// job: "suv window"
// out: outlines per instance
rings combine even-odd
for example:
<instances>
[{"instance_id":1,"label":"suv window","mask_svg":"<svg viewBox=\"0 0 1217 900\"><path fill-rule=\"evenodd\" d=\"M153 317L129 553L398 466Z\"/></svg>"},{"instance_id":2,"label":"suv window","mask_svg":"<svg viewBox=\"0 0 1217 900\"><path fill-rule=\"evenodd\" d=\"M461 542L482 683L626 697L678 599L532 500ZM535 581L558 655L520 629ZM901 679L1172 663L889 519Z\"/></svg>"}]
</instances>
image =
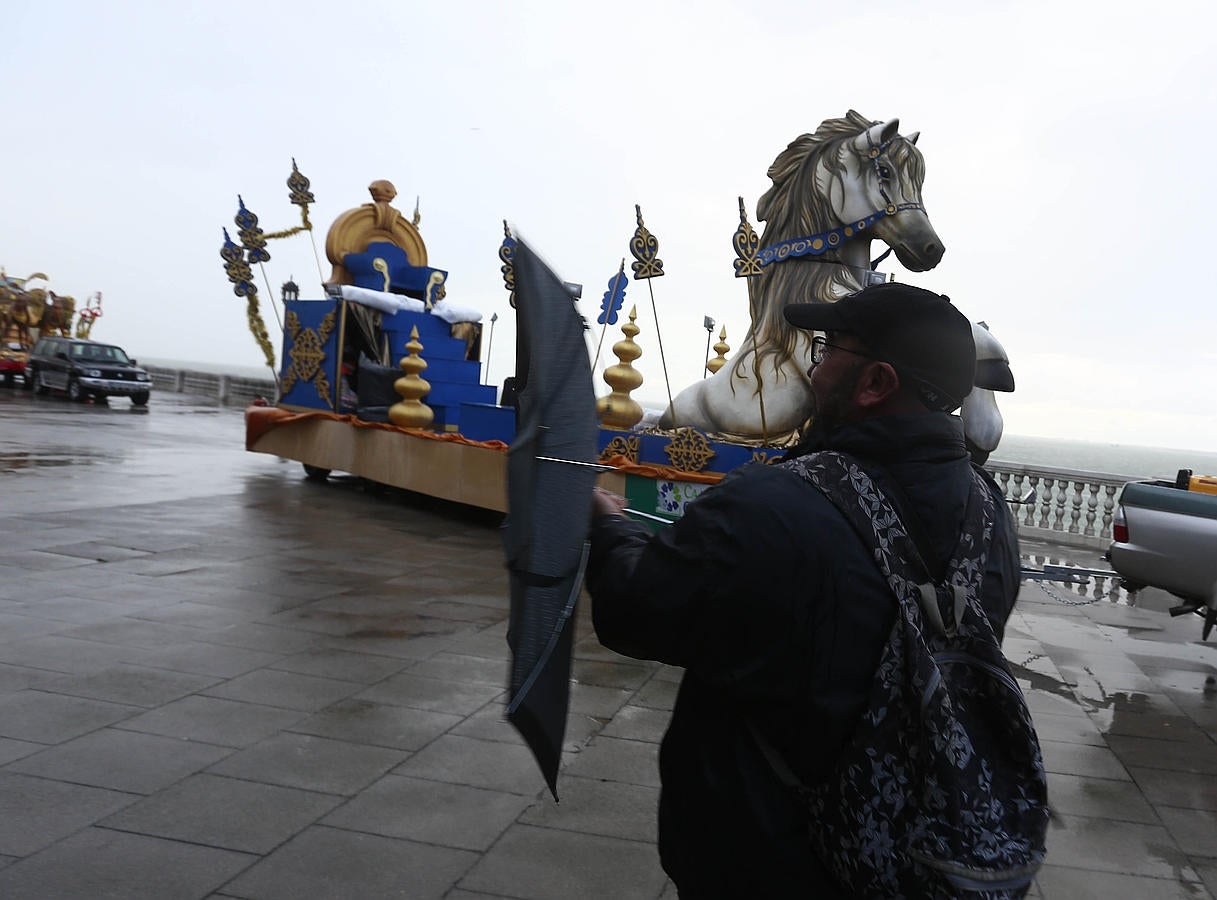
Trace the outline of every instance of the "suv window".
<instances>
[{"instance_id":1,"label":"suv window","mask_svg":"<svg viewBox=\"0 0 1217 900\"><path fill-rule=\"evenodd\" d=\"M115 346L94 344L72 344L71 349L72 358L87 361L129 363L128 358L121 348Z\"/></svg>"}]
</instances>

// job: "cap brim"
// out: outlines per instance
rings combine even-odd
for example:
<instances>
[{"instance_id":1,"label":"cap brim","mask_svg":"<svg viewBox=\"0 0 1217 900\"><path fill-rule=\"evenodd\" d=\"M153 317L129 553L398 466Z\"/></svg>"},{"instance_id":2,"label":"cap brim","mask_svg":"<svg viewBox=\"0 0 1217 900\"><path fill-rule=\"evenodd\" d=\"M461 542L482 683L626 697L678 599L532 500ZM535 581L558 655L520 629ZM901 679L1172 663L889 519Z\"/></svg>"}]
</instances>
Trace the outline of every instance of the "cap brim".
<instances>
[{"instance_id":1,"label":"cap brim","mask_svg":"<svg viewBox=\"0 0 1217 900\"><path fill-rule=\"evenodd\" d=\"M823 303L795 304L787 305L784 309L784 316L788 322L798 328L821 331L840 330L846 330L844 320L836 303Z\"/></svg>"}]
</instances>

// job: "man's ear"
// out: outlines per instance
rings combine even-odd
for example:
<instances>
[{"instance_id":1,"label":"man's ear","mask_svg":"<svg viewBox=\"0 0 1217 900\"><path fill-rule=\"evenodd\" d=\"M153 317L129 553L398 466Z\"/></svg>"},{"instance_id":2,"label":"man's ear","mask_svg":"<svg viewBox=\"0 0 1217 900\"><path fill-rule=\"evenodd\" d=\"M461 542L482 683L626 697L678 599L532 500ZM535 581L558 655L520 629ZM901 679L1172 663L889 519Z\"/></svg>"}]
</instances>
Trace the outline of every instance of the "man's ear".
<instances>
[{"instance_id":1,"label":"man's ear","mask_svg":"<svg viewBox=\"0 0 1217 900\"><path fill-rule=\"evenodd\" d=\"M899 375L890 363L875 361L864 366L856 385L854 401L858 408L869 411L884 405L899 393L901 386Z\"/></svg>"}]
</instances>

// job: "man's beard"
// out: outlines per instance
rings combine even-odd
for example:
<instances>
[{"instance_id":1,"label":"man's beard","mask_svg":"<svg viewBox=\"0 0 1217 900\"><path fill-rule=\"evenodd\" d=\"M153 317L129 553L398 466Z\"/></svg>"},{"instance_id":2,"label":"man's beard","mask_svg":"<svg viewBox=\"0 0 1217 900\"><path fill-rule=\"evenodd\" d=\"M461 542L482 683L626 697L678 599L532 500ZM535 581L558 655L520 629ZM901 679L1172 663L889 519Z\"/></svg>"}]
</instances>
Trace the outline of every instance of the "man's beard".
<instances>
[{"instance_id":1,"label":"man's beard","mask_svg":"<svg viewBox=\"0 0 1217 900\"><path fill-rule=\"evenodd\" d=\"M829 448L832 435L839 427L852 420L851 412L853 395L860 379L862 365L858 365L840 378L834 386L830 389L821 404L812 394L811 415L811 423L799 442L798 450L799 454Z\"/></svg>"}]
</instances>

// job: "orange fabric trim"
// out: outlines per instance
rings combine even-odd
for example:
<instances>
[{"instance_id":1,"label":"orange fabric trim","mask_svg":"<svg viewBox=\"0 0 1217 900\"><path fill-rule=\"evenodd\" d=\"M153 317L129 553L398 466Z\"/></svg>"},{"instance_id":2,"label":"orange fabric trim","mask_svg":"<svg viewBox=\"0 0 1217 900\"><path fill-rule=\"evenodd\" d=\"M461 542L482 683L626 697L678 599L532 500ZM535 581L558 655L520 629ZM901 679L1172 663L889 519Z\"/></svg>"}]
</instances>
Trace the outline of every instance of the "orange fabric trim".
<instances>
[{"instance_id":1,"label":"orange fabric trim","mask_svg":"<svg viewBox=\"0 0 1217 900\"><path fill-rule=\"evenodd\" d=\"M600 460L602 464L612 466L623 473L658 479L682 481L705 484L716 484L725 477L723 473L700 473L688 472L664 465L645 463L641 464L632 462L629 458L623 455L617 455Z\"/></svg>"},{"instance_id":2,"label":"orange fabric trim","mask_svg":"<svg viewBox=\"0 0 1217 900\"><path fill-rule=\"evenodd\" d=\"M251 405L245 410L246 432L246 449L251 450L258 440L275 428L294 422L317 418L322 418L344 423L357 427L392 431L418 438L480 447L505 452L509 446L501 441L474 441L454 433L437 433L404 429L389 423L370 422L362 420L351 414L341 415L322 411L296 412L270 406Z\"/></svg>"}]
</instances>

